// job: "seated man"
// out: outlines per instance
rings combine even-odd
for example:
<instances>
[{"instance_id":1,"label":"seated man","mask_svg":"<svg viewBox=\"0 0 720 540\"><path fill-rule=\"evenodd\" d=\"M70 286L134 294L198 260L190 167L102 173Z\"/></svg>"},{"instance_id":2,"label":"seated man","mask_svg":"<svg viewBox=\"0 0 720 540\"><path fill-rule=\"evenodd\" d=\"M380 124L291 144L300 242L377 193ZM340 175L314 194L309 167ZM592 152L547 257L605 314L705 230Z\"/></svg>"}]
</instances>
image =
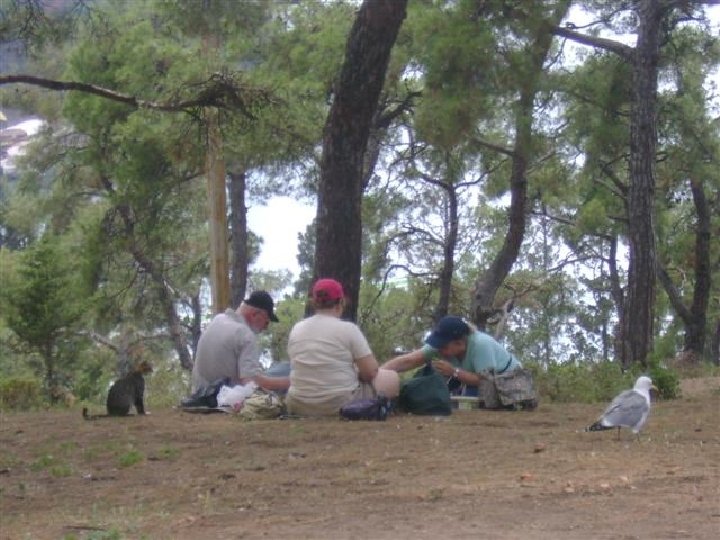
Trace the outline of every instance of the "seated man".
<instances>
[{"instance_id":1,"label":"seated man","mask_svg":"<svg viewBox=\"0 0 720 540\"><path fill-rule=\"evenodd\" d=\"M497 374L509 372L523 367L520 362L490 335L475 329L461 318L454 316L446 316L440 320L425 341L425 347L394 358L383 364L383 368L400 372L421 366L431 359L435 368L442 375L455 380L466 387L465 395L478 395L478 386L483 375L491 371Z\"/></svg>"},{"instance_id":2,"label":"seated man","mask_svg":"<svg viewBox=\"0 0 720 540\"><path fill-rule=\"evenodd\" d=\"M399 378L397 373L379 368L378 363L361 331L354 323L341 320L345 299L342 284L332 279L320 279L315 283L312 293L312 301L316 311L314 315L299 322L293 328L288 339L288 352L291 364L290 385L286 399L288 413L305 416L337 416L341 407L354 399L375 397L380 392L388 398L396 397L399 390Z\"/></svg>"},{"instance_id":3,"label":"seated man","mask_svg":"<svg viewBox=\"0 0 720 540\"><path fill-rule=\"evenodd\" d=\"M255 291L234 310L228 309L223 313L216 315L202 334L199 341L195 363L192 372L192 394L222 379L228 379L230 386L252 382L267 390L286 390L289 385L289 378L285 376L274 377L266 375L259 360L261 351L258 342L257 335L268 327L270 321L277 322L272 298L266 291Z\"/></svg>"}]
</instances>

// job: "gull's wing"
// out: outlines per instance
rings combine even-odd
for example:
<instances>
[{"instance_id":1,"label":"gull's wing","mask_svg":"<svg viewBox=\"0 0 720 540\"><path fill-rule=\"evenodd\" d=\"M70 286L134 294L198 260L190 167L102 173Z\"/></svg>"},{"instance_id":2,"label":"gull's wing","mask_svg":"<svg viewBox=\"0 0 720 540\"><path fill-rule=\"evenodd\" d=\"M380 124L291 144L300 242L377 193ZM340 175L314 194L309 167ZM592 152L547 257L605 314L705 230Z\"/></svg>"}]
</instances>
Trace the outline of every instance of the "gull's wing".
<instances>
[{"instance_id":1,"label":"gull's wing","mask_svg":"<svg viewBox=\"0 0 720 540\"><path fill-rule=\"evenodd\" d=\"M636 433L641 428L645 421L649 412L650 405L643 395L633 390L626 390L614 398L601 417L600 422L605 426L610 427L623 426L632 428Z\"/></svg>"}]
</instances>

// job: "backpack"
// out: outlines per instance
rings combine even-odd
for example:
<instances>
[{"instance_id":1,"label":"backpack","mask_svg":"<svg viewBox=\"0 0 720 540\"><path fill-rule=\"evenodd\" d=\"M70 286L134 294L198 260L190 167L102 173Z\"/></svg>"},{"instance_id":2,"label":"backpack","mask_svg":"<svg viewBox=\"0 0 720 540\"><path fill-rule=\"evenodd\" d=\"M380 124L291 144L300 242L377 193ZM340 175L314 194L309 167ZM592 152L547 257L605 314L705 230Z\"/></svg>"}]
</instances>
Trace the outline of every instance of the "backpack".
<instances>
[{"instance_id":1,"label":"backpack","mask_svg":"<svg viewBox=\"0 0 720 540\"><path fill-rule=\"evenodd\" d=\"M386 421L390 407L390 402L384 395L380 395L372 399L357 399L350 402L340 408L339 413L341 419L351 421L365 420L370 421Z\"/></svg>"},{"instance_id":2,"label":"backpack","mask_svg":"<svg viewBox=\"0 0 720 540\"><path fill-rule=\"evenodd\" d=\"M486 373L479 386L480 399L483 401L485 408L496 409L510 409L515 410L519 409L532 410L538 406L538 395L535 389L532 374L529 369L519 368L514 370L497 374L491 371Z\"/></svg>"},{"instance_id":3,"label":"backpack","mask_svg":"<svg viewBox=\"0 0 720 540\"><path fill-rule=\"evenodd\" d=\"M398 407L408 413L419 415L450 415L452 411L450 392L445 380L434 368L431 362L426 362L423 368L417 371L413 377L402 383L398 399Z\"/></svg>"}]
</instances>

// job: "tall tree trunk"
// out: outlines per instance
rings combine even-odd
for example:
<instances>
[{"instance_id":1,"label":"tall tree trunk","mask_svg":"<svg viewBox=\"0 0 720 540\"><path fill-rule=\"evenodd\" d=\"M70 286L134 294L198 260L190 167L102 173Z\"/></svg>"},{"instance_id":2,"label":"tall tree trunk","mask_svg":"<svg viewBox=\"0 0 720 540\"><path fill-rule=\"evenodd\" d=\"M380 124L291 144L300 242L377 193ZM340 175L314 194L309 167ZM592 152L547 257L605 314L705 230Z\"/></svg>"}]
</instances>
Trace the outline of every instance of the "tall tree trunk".
<instances>
[{"instance_id":1,"label":"tall tree trunk","mask_svg":"<svg viewBox=\"0 0 720 540\"><path fill-rule=\"evenodd\" d=\"M54 404L58 402L59 398L58 392L56 390L57 385L55 367L54 340L46 342L43 352L45 367L45 375L48 397L51 404Z\"/></svg>"},{"instance_id":2,"label":"tall tree trunk","mask_svg":"<svg viewBox=\"0 0 720 540\"><path fill-rule=\"evenodd\" d=\"M643 366L647 366L647 357L652 348L656 291L656 247L654 218L655 178L655 165L657 138L657 85L660 38L660 24L665 13L662 3L655 0L641 0L635 5L639 22L638 35L633 64L633 94L630 124L630 173L628 229L629 249L629 260L627 298L627 311L633 315L625 318L624 339L628 346L622 360L623 367L628 368L632 362L640 362Z\"/></svg>"},{"instance_id":3,"label":"tall tree trunk","mask_svg":"<svg viewBox=\"0 0 720 540\"><path fill-rule=\"evenodd\" d=\"M515 110L515 142L512 154L512 163L510 183L511 202L508 213L509 226L501 249L489 267L476 281L473 294L472 309L473 322L481 329L485 329L489 318L495 313L494 303L496 294L517 259L523 241L526 226L527 198L527 166L532 154L533 125L533 108L539 80L542 75L543 66L552 42L551 26L543 25L529 49L530 63L524 83L519 90L520 95ZM569 2L560 2L548 23L554 26L562 20L569 6Z\"/></svg>"},{"instance_id":4,"label":"tall tree trunk","mask_svg":"<svg viewBox=\"0 0 720 540\"><path fill-rule=\"evenodd\" d=\"M348 39L343 67L335 88L334 98L324 130L320 180L318 194L317 237L313 277L333 277L343 284L349 301L344 317L356 321L361 272L361 238L362 230L361 207L363 168L370 126L376 110L390 55L400 27L406 15L407 0L365 0L359 10Z\"/></svg>"},{"instance_id":5,"label":"tall tree trunk","mask_svg":"<svg viewBox=\"0 0 720 540\"><path fill-rule=\"evenodd\" d=\"M206 111L207 117L207 143L206 166L208 206L210 273L212 308L214 313L220 313L230 306L230 293L227 230L226 175L223 153L222 140L218 124L218 110L210 109Z\"/></svg>"},{"instance_id":6,"label":"tall tree trunk","mask_svg":"<svg viewBox=\"0 0 720 540\"><path fill-rule=\"evenodd\" d=\"M454 269L454 258L457 242L459 225L457 192L455 191L455 187L451 182L444 183L447 199L447 214L445 222L448 224L443 244L443 260L441 269L439 275L439 299L433 313L434 322L448 314L452 288L452 280Z\"/></svg>"},{"instance_id":7,"label":"tall tree trunk","mask_svg":"<svg viewBox=\"0 0 720 540\"><path fill-rule=\"evenodd\" d=\"M690 308L684 303L681 292L676 287L666 269L662 264L658 262L658 277L665 290L676 313L683 321L685 331L683 352L698 362L705 353L707 314L711 289L711 224L710 207L706 198L702 182L692 181L691 186L697 217L697 224L695 234L694 269L694 283L692 301Z\"/></svg>"},{"instance_id":8,"label":"tall tree trunk","mask_svg":"<svg viewBox=\"0 0 720 540\"><path fill-rule=\"evenodd\" d=\"M616 307L618 318L618 322L613 329L613 335L614 339L613 344L614 354L616 358L622 360L627 355L626 350L626 342L624 338L625 318L626 311L625 306L626 303L625 292L621 284L620 277L617 265L617 246L618 238L614 236L609 239L610 243L610 251L608 259L609 276L610 284L610 293Z\"/></svg>"},{"instance_id":9,"label":"tall tree trunk","mask_svg":"<svg viewBox=\"0 0 720 540\"><path fill-rule=\"evenodd\" d=\"M231 307L237 307L245 298L248 270L248 243L246 195L246 171L229 172L230 183L229 187L231 215L230 213L232 259L231 276Z\"/></svg>"},{"instance_id":10,"label":"tall tree trunk","mask_svg":"<svg viewBox=\"0 0 720 540\"><path fill-rule=\"evenodd\" d=\"M202 308L199 293L192 295L190 299L191 312L192 314L189 330L191 338L191 356L193 364L196 357L197 349L202 330Z\"/></svg>"}]
</instances>

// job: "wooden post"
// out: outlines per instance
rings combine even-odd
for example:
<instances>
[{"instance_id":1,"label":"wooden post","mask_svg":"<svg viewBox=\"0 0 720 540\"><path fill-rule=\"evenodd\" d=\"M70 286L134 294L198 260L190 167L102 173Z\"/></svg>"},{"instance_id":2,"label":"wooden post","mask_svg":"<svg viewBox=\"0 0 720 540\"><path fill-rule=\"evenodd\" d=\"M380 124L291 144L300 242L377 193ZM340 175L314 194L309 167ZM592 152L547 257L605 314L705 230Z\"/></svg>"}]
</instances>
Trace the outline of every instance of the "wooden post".
<instances>
[{"instance_id":1,"label":"wooden post","mask_svg":"<svg viewBox=\"0 0 720 540\"><path fill-rule=\"evenodd\" d=\"M225 163L223 157L222 139L218 124L218 111L214 109L207 109L207 144L206 165L208 208L210 272L212 307L213 313L220 313L230 306L230 290L228 252L225 170Z\"/></svg>"}]
</instances>

